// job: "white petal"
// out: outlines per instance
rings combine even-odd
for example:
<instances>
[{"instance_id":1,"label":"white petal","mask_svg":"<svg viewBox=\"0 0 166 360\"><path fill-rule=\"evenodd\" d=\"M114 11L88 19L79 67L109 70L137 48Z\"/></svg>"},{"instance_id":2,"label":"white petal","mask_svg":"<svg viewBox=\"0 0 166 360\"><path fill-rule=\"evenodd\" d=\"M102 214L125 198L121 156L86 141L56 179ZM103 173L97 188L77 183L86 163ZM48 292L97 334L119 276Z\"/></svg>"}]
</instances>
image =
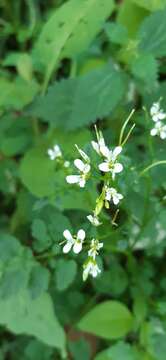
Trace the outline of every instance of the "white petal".
<instances>
[{"instance_id":1,"label":"white petal","mask_svg":"<svg viewBox=\"0 0 166 360\"><path fill-rule=\"evenodd\" d=\"M84 178L80 177L79 184L80 187L83 188L85 187L86 182Z\"/></svg>"},{"instance_id":2,"label":"white petal","mask_svg":"<svg viewBox=\"0 0 166 360\"><path fill-rule=\"evenodd\" d=\"M84 174L86 174L90 171L91 167L89 164L85 164L87 165L84 165L84 171L83 169Z\"/></svg>"},{"instance_id":3,"label":"white petal","mask_svg":"<svg viewBox=\"0 0 166 360\"><path fill-rule=\"evenodd\" d=\"M162 130L160 133L160 138L162 139L166 139L166 131Z\"/></svg>"},{"instance_id":4,"label":"white petal","mask_svg":"<svg viewBox=\"0 0 166 360\"><path fill-rule=\"evenodd\" d=\"M74 162L74 164L82 173L84 170L85 165L82 160L79 159L75 159Z\"/></svg>"},{"instance_id":5,"label":"white petal","mask_svg":"<svg viewBox=\"0 0 166 360\"><path fill-rule=\"evenodd\" d=\"M85 239L85 235L86 235L84 230L82 229L80 229L77 234L77 238L82 241Z\"/></svg>"},{"instance_id":6,"label":"white petal","mask_svg":"<svg viewBox=\"0 0 166 360\"><path fill-rule=\"evenodd\" d=\"M49 149L47 152L51 160L54 160L55 159L55 155L53 151L54 150Z\"/></svg>"},{"instance_id":7,"label":"white petal","mask_svg":"<svg viewBox=\"0 0 166 360\"><path fill-rule=\"evenodd\" d=\"M68 253L71 249L73 244L69 242L67 242L63 248L63 253Z\"/></svg>"},{"instance_id":8,"label":"white petal","mask_svg":"<svg viewBox=\"0 0 166 360\"><path fill-rule=\"evenodd\" d=\"M91 141L92 146L97 153L100 154L99 146L97 142L93 141Z\"/></svg>"},{"instance_id":9,"label":"white petal","mask_svg":"<svg viewBox=\"0 0 166 360\"><path fill-rule=\"evenodd\" d=\"M152 119L154 122L158 122L159 119L158 114L154 114L152 117Z\"/></svg>"},{"instance_id":10,"label":"white petal","mask_svg":"<svg viewBox=\"0 0 166 360\"><path fill-rule=\"evenodd\" d=\"M157 130L158 129L154 128L150 131L151 136L153 136L157 135Z\"/></svg>"},{"instance_id":11,"label":"white petal","mask_svg":"<svg viewBox=\"0 0 166 360\"><path fill-rule=\"evenodd\" d=\"M100 164L99 165L99 169L104 172L109 172L110 171L109 164L108 162L104 162Z\"/></svg>"},{"instance_id":12,"label":"white petal","mask_svg":"<svg viewBox=\"0 0 166 360\"><path fill-rule=\"evenodd\" d=\"M76 241L73 247L73 251L76 255L77 254L82 250L82 243L77 241Z\"/></svg>"},{"instance_id":13,"label":"white petal","mask_svg":"<svg viewBox=\"0 0 166 360\"><path fill-rule=\"evenodd\" d=\"M114 166L114 173L120 173L123 169L123 165L120 163L115 163Z\"/></svg>"},{"instance_id":14,"label":"white petal","mask_svg":"<svg viewBox=\"0 0 166 360\"><path fill-rule=\"evenodd\" d=\"M159 112L158 116L159 120L162 120L166 118L166 113L160 112Z\"/></svg>"},{"instance_id":15,"label":"white petal","mask_svg":"<svg viewBox=\"0 0 166 360\"><path fill-rule=\"evenodd\" d=\"M94 219L92 215L88 215L87 218L92 224Z\"/></svg>"},{"instance_id":16,"label":"white petal","mask_svg":"<svg viewBox=\"0 0 166 360\"><path fill-rule=\"evenodd\" d=\"M100 146L100 151L102 155L108 159L109 159L110 153L110 151L108 147L106 146L102 146L104 145Z\"/></svg>"},{"instance_id":17,"label":"white petal","mask_svg":"<svg viewBox=\"0 0 166 360\"><path fill-rule=\"evenodd\" d=\"M79 183L80 181L80 175L70 175L66 177L66 181L70 184Z\"/></svg>"},{"instance_id":18,"label":"white petal","mask_svg":"<svg viewBox=\"0 0 166 360\"><path fill-rule=\"evenodd\" d=\"M122 149L122 147L120 146L119 146L115 147L115 149L113 151L113 156L115 160L120 153L121 153Z\"/></svg>"},{"instance_id":19,"label":"white petal","mask_svg":"<svg viewBox=\"0 0 166 360\"><path fill-rule=\"evenodd\" d=\"M65 238L66 240L67 238L67 240L72 242L73 240L73 238L69 230L65 229L67 230L64 230L63 235Z\"/></svg>"},{"instance_id":20,"label":"white petal","mask_svg":"<svg viewBox=\"0 0 166 360\"><path fill-rule=\"evenodd\" d=\"M116 194L114 195L113 196L113 202L116 206L119 202L119 198L117 194Z\"/></svg>"}]
</instances>

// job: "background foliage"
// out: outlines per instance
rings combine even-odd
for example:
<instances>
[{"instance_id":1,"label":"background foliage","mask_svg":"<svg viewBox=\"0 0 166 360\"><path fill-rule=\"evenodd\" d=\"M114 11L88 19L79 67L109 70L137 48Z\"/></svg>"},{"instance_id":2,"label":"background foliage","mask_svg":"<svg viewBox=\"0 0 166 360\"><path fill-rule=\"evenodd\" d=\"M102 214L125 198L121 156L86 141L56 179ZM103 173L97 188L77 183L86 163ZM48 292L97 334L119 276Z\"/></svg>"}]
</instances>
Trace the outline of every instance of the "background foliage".
<instances>
[{"instance_id":1,"label":"background foliage","mask_svg":"<svg viewBox=\"0 0 166 360\"><path fill-rule=\"evenodd\" d=\"M166 282L165 278L166 216L166 171L164 166L155 167L141 177L141 171L155 161L165 160L165 141L150 136L151 120L148 114L152 103L161 99L161 106L166 112L166 84L165 80L166 66L166 0L125 0L121 1L105 0L22 0L15 1L1 0L0 5L0 192L1 200L0 225L0 359L49 360L53 359L138 360L165 360L166 346ZM88 144L94 137L94 123L98 124L110 146L116 146L121 127L132 108L137 109L132 119L136 126L125 148L124 157L125 171L119 182L124 197L117 220L118 228L112 227L111 220L115 208L105 211L97 236L104 241L104 254L100 260L103 271L98 278L83 283L81 276L82 254L78 257L72 254L64 257L60 244L64 229L76 230L82 227L93 237L92 230L85 217L92 211L99 189L93 186L93 182L88 184L85 191L66 184L65 178L69 170L49 159L47 149L58 143L66 160L72 161L76 157L75 142L94 156Z\"/></svg>"}]
</instances>

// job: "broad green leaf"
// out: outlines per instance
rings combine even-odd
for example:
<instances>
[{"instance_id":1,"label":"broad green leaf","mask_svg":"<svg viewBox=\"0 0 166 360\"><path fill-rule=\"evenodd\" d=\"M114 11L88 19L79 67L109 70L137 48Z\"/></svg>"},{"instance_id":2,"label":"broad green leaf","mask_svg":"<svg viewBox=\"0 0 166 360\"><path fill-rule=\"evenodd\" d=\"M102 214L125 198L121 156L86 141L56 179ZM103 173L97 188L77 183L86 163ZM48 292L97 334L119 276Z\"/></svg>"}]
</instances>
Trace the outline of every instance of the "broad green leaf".
<instances>
[{"instance_id":1,"label":"broad green leaf","mask_svg":"<svg viewBox=\"0 0 166 360\"><path fill-rule=\"evenodd\" d=\"M35 336L39 340L52 347L56 347L64 353L65 351L65 336L63 331L61 327L58 322L53 309L53 305L50 297L47 293L43 293L41 296L36 299L32 299L27 291L23 291L7 300L0 300L1 315L0 318L0 324L6 327L12 332L18 335L25 334L31 336Z\"/></svg>"},{"instance_id":2,"label":"broad green leaf","mask_svg":"<svg viewBox=\"0 0 166 360\"><path fill-rule=\"evenodd\" d=\"M134 38L137 31L141 23L145 17L148 13L146 10L140 7L135 4L130 0L123 0L123 1L119 9L119 12L117 17L117 21L121 24L127 28L129 37L132 39Z\"/></svg>"},{"instance_id":3,"label":"broad green leaf","mask_svg":"<svg viewBox=\"0 0 166 360\"><path fill-rule=\"evenodd\" d=\"M77 271L77 265L75 261L73 260L59 259L56 263L56 267L55 278L56 286L59 291L63 291L65 290L71 285L75 278Z\"/></svg>"},{"instance_id":4,"label":"broad green leaf","mask_svg":"<svg viewBox=\"0 0 166 360\"><path fill-rule=\"evenodd\" d=\"M44 250L48 248L50 246L51 242L50 236L49 236L47 227L44 221L39 218L35 218L32 224L32 235L36 240L33 245L34 249L39 252Z\"/></svg>"},{"instance_id":5,"label":"broad green leaf","mask_svg":"<svg viewBox=\"0 0 166 360\"><path fill-rule=\"evenodd\" d=\"M95 360L140 360L138 357L138 355L134 348L129 344L122 341L119 341L114 345L98 354L95 358Z\"/></svg>"},{"instance_id":6,"label":"broad green leaf","mask_svg":"<svg viewBox=\"0 0 166 360\"><path fill-rule=\"evenodd\" d=\"M48 270L40 265L37 265L33 267L29 281L29 286L28 288L32 297L32 298L36 298L40 296L43 293L48 290L49 281L50 277L50 274Z\"/></svg>"},{"instance_id":7,"label":"broad green leaf","mask_svg":"<svg viewBox=\"0 0 166 360\"><path fill-rule=\"evenodd\" d=\"M126 27L119 23L115 22L114 23L108 22L104 27L104 29L109 40L113 43L122 45L126 43L128 39L128 32Z\"/></svg>"},{"instance_id":8,"label":"broad green leaf","mask_svg":"<svg viewBox=\"0 0 166 360\"><path fill-rule=\"evenodd\" d=\"M68 345L69 346L69 350L72 356L72 359L75 360L90 360L91 358L91 349L90 344L85 338L81 337L80 339L76 340L74 338L74 341L70 341Z\"/></svg>"},{"instance_id":9,"label":"broad green leaf","mask_svg":"<svg viewBox=\"0 0 166 360\"><path fill-rule=\"evenodd\" d=\"M140 51L143 52L159 57L164 56L166 55L166 10L162 10L164 11L159 11L151 15L145 19L140 28L138 32L139 48Z\"/></svg>"},{"instance_id":10,"label":"broad green leaf","mask_svg":"<svg viewBox=\"0 0 166 360\"><path fill-rule=\"evenodd\" d=\"M155 58L150 54L142 54L132 63L131 68L131 70L134 76L139 79L143 81L147 84L152 86L157 80L158 64Z\"/></svg>"},{"instance_id":11,"label":"broad green leaf","mask_svg":"<svg viewBox=\"0 0 166 360\"><path fill-rule=\"evenodd\" d=\"M139 6L140 6L150 11L154 11L162 9L166 6L166 0L131 0L135 3Z\"/></svg>"},{"instance_id":12,"label":"broad green leaf","mask_svg":"<svg viewBox=\"0 0 166 360\"><path fill-rule=\"evenodd\" d=\"M96 119L104 117L110 113L120 101L125 91L125 82L122 73L112 63L108 63L107 65L99 69L93 71L86 75L73 79L63 80L50 87L46 96L44 97L39 97L34 103L29 110L31 115L39 117L44 120L51 123L55 127L60 127L66 130L73 130L90 124L96 121Z\"/></svg>"},{"instance_id":13,"label":"broad green leaf","mask_svg":"<svg viewBox=\"0 0 166 360\"><path fill-rule=\"evenodd\" d=\"M14 109L19 110L30 103L33 99L37 93L39 89L38 85L34 80L27 82L19 77L13 80L9 80L2 78L1 77L0 84L0 107L7 109Z\"/></svg>"},{"instance_id":14,"label":"broad green leaf","mask_svg":"<svg viewBox=\"0 0 166 360\"><path fill-rule=\"evenodd\" d=\"M79 329L93 334L100 337L107 339L117 339L125 336L132 328L133 321L131 313L125 305L117 301L112 301L110 300L97 305L91 310L82 318L78 324Z\"/></svg>"},{"instance_id":15,"label":"broad green leaf","mask_svg":"<svg viewBox=\"0 0 166 360\"><path fill-rule=\"evenodd\" d=\"M114 8L114 4L113 0L70 0L59 8L50 18L43 28L35 47L35 57L39 58L46 69L46 77L45 81L47 86L50 77L59 60L64 57L72 57L86 49L89 45L95 36L100 30L105 19L109 17Z\"/></svg>"},{"instance_id":16,"label":"broad green leaf","mask_svg":"<svg viewBox=\"0 0 166 360\"><path fill-rule=\"evenodd\" d=\"M54 162L50 160L47 154L47 149L43 148L36 148L32 149L26 153L21 163L20 168L20 173L21 179L23 183L29 190L33 194L38 197L51 196L55 191L54 181L55 175L55 166Z\"/></svg>"}]
</instances>

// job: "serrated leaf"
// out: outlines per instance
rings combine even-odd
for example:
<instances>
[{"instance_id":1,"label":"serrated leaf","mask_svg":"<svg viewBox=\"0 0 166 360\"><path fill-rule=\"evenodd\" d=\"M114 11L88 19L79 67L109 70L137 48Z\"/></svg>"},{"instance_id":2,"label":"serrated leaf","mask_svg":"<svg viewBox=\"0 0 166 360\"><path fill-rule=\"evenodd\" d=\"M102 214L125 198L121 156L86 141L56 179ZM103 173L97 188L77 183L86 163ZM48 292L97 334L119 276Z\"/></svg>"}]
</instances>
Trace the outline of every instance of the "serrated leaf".
<instances>
[{"instance_id":1,"label":"serrated leaf","mask_svg":"<svg viewBox=\"0 0 166 360\"><path fill-rule=\"evenodd\" d=\"M56 286L59 291L63 291L67 289L72 283L73 282L77 272L77 265L75 261L74 260L70 260L60 259L56 262L56 270L55 274Z\"/></svg>"},{"instance_id":2,"label":"serrated leaf","mask_svg":"<svg viewBox=\"0 0 166 360\"><path fill-rule=\"evenodd\" d=\"M104 117L110 113L120 101L125 91L125 81L120 71L111 63L110 63L100 69L95 70L86 75L73 79L63 80L50 87L46 96L38 98L31 107L29 111L31 115L39 117L46 121L51 123L55 127L60 127L66 130L72 130L93 123L96 119Z\"/></svg>"},{"instance_id":3,"label":"serrated leaf","mask_svg":"<svg viewBox=\"0 0 166 360\"><path fill-rule=\"evenodd\" d=\"M7 300L0 300L1 315L0 318L0 324L8 328L12 332L18 335L23 334L34 336L39 340L52 347L56 347L64 353L65 351L65 336L63 331L61 327L58 322L53 309L53 305L50 297L47 293L43 293L41 296L36 299L31 298L27 291L23 291Z\"/></svg>"},{"instance_id":4,"label":"serrated leaf","mask_svg":"<svg viewBox=\"0 0 166 360\"><path fill-rule=\"evenodd\" d=\"M141 54L133 63L131 67L132 72L135 77L139 79L152 86L153 84L157 79L158 64L155 58L150 54Z\"/></svg>"},{"instance_id":5,"label":"serrated leaf","mask_svg":"<svg viewBox=\"0 0 166 360\"><path fill-rule=\"evenodd\" d=\"M45 82L47 84L54 68L56 67L59 59L67 56L72 57L85 50L98 32L99 32L104 21L111 13L114 7L114 3L113 0L70 0L59 8L55 12L44 26L35 47L35 57L41 60L46 68L46 77Z\"/></svg>"},{"instance_id":6,"label":"serrated leaf","mask_svg":"<svg viewBox=\"0 0 166 360\"><path fill-rule=\"evenodd\" d=\"M162 10L164 11L159 11L153 14L152 14L144 20L139 30L138 34L139 46L139 50L146 53L151 54L158 57L165 56L166 54L166 10Z\"/></svg>"},{"instance_id":7,"label":"serrated leaf","mask_svg":"<svg viewBox=\"0 0 166 360\"><path fill-rule=\"evenodd\" d=\"M79 329L93 334L100 337L107 339L117 339L122 337L126 335L132 328L133 319L131 314L127 307L123 304L117 301L107 301L97 305L84 316L78 324Z\"/></svg>"}]
</instances>

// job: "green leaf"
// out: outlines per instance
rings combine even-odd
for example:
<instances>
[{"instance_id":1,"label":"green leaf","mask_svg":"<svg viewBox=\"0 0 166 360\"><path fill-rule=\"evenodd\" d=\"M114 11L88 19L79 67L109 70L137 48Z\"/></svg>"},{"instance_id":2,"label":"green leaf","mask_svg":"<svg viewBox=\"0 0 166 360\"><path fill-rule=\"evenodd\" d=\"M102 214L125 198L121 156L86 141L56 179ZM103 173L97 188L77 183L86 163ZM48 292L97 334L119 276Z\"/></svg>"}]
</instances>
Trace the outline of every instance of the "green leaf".
<instances>
[{"instance_id":1,"label":"green leaf","mask_svg":"<svg viewBox=\"0 0 166 360\"><path fill-rule=\"evenodd\" d=\"M34 97L37 93L39 88L37 83L34 80L27 82L19 77L13 80L9 80L1 78L0 83L0 107L7 109L13 108L17 110L21 109L32 101Z\"/></svg>"},{"instance_id":2,"label":"green leaf","mask_svg":"<svg viewBox=\"0 0 166 360\"><path fill-rule=\"evenodd\" d=\"M128 32L126 27L119 23L109 23L111 22L107 23L106 24L104 28L105 31L107 36L110 41L116 44L120 44L121 45L126 43L128 38Z\"/></svg>"},{"instance_id":3,"label":"green leaf","mask_svg":"<svg viewBox=\"0 0 166 360\"><path fill-rule=\"evenodd\" d=\"M47 155L47 149L43 148L34 148L27 152L24 157L21 163L20 168L20 173L21 179L23 183L28 189L31 193L38 197L49 196L53 194L55 190L54 185L55 172L54 168L55 166L53 161L51 161Z\"/></svg>"},{"instance_id":4,"label":"green leaf","mask_svg":"<svg viewBox=\"0 0 166 360\"><path fill-rule=\"evenodd\" d=\"M60 259L56 262L56 270L55 274L56 286L59 291L63 291L65 290L71 285L75 278L77 271L77 265L75 261L74 260L70 260Z\"/></svg>"},{"instance_id":5,"label":"green leaf","mask_svg":"<svg viewBox=\"0 0 166 360\"><path fill-rule=\"evenodd\" d=\"M132 328L133 319L131 314L127 307L123 304L117 301L107 301L97 305L82 318L78 325L79 329L93 334L100 337L107 339L117 339L122 337L126 335Z\"/></svg>"},{"instance_id":6,"label":"green leaf","mask_svg":"<svg viewBox=\"0 0 166 360\"><path fill-rule=\"evenodd\" d=\"M49 281L50 277L50 274L48 270L40 265L37 265L33 267L29 281L29 290L32 297L33 298L35 298L39 296L44 292L48 290Z\"/></svg>"},{"instance_id":7,"label":"green leaf","mask_svg":"<svg viewBox=\"0 0 166 360\"><path fill-rule=\"evenodd\" d=\"M0 324L5 326L12 332L18 335L25 334L31 336L35 336L39 340L52 347L56 347L64 353L65 351L65 336L63 331L61 327L58 322L53 309L53 305L50 297L47 293L43 293L41 296L36 299L32 299L27 291L23 291L7 300L0 300L1 315L0 318Z\"/></svg>"},{"instance_id":8,"label":"green leaf","mask_svg":"<svg viewBox=\"0 0 166 360\"><path fill-rule=\"evenodd\" d=\"M139 50L146 53L151 54L158 57L165 56L166 54L166 20L165 22L166 16L166 10L162 10L164 11L159 11L151 15L145 19L140 28L138 34L139 46Z\"/></svg>"},{"instance_id":9,"label":"green leaf","mask_svg":"<svg viewBox=\"0 0 166 360\"><path fill-rule=\"evenodd\" d=\"M35 57L41 60L42 64L46 67L46 76L45 83L47 84L51 75L59 60L64 57L72 57L86 49L96 35L100 30L105 19L109 17L114 8L114 4L113 0L70 0L58 9L55 12L44 26L35 47Z\"/></svg>"},{"instance_id":10,"label":"green leaf","mask_svg":"<svg viewBox=\"0 0 166 360\"><path fill-rule=\"evenodd\" d=\"M49 88L48 93L45 97L39 97L34 103L29 110L31 115L39 117L44 120L51 123L55 127L60 127L66 130L72 130L93 123L96 119L104 117L110 113L120 101L124 94L125 90L125 84L124 79L120 71L111 63L99 69L93 71L86 75L74 79L62 80L61 82L57 83Z\"/></svg>"},{"instance_id":11,"label":"green leaf","mask_svg":"<svg viewBox=\"0 0 166 360\"><path fill-rule=\"evenodd\" d=\"M36 218L33 222L32 225L32 236L38 241L35 241L34 246L33 246L36 251L42 251L46 249L50 246L51 242L50 236L49 236L47 228L45 222L40 219Z\"/></svg>"},{"instance_id":12,"label":"green leaf","mask_svg":"<svg viewBox=\"0 0 166 360\"><path fill-rule=\"evenodd\" d=\"M156 81L157 80L158 64L155 58L150 54L142 54L132 63L131 70L134 76L139 79L152 86Z\"/></svg>"},{"instance_id":13,"label":"green leaf","mask_svg":"<svg viewBox=\"0 0 166 360\"><path fill-rule=\"evenodd\" d=\"M139 6L140 6L150 11L154 11L162 9L166 6L166 0L131 0L135 3Z\"/></svg>"},{"instance_id":14,"label":"green leaf","mask_svg":"<svg viewBox=\"0 0 166 360\"><path fill-rule=\"evenodd\" d=\"M132 346L122 341L121 341L116 344L98 354L95 358L95 360L139 360L139 359L136 352Z\"/></svg>"},{"instance_id":15,"label":"green leaf","mask_svg":"<svg viewBox=\"0 0 166 360\"><path fill-rule=\"evenodd\" d=\"M124 0L120 6L117 18L118 23L119 23L126 27L127 28L129 37L132 39L134 38L137 31L140 25L144 18L147 14L147 11L144 9L140 7L135 4L130 0Z\"/></svg>"}]
</instances>

